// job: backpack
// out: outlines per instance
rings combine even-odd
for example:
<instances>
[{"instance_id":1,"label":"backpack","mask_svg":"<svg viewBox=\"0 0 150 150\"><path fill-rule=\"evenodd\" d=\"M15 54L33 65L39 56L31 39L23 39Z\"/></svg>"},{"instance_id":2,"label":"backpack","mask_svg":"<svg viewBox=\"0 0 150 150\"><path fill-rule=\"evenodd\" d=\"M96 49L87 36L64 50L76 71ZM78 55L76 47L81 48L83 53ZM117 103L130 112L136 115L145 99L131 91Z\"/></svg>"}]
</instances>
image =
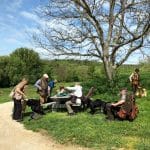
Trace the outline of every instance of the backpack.
<instances>
[{"instance_id":1,"label":"backpack","mask_svg":"<svg viewBox=\"0 0 150 150\"><path fill-rule=\"evenodd\" d=\"M122 105L120 109L117 113L118 117L121 119L127 119L131 121L133 121L137 116L138 112L138 108L136 104L135 103L135 95L132 93L128 94L127 93L127 98L126 102Z\"/></svg>"}]
</instances>

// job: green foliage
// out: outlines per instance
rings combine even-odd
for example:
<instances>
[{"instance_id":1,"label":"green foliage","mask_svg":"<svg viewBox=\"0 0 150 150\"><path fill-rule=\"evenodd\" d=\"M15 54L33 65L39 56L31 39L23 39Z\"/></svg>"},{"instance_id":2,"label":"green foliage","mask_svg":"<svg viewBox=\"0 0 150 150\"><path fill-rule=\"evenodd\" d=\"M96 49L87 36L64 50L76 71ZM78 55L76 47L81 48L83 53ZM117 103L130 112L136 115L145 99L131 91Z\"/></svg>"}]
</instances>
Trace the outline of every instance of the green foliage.
<instances>
[{"instance_id":1,"label":"green foliage","mask_svg":"<svg viewBox=\"0 0 150 150\"><path fill-rule=\"evenodd\" d=\"M32 84L33 83L34 83L36 79L40 77L42 69L41 66L41 61L37 52L36 52L31 49L23 48L18 48L20 49L16 49L10 56L10 63L12 68L10 70L11 75L13 76L15 75L13 82L17 83L20 79L19 78L17 82L17 76L21 77L26 76ZM15 69L14 67L15 65ZM16 68L17 66L17 70Z\"/></svg>"},{"instance_id":2,"label":"green foliage","mask_svg":"<svg viewBox=\"0 0 150 150\"><path fill-rule=\"evenodd\" d=\"M30 49L24 48L18 48L20 49L16 49L10 56L6 57L2 56L1 58L0 56L0 87L4 87L8 86L15 85L24 77L28 78L30 82L30 83L34 83L38 77L39 78L41 76L42 68L41 61L39 57L38 53L37 53Z\"/></svg>"},{"instance_id":3,"label":"green foliage","mask_svg":"<svg viewBox=\"0 0 150 150\"><path fill-rule=\"evenodd\" d=\"M93 76L93 78L88 80L87 82L86 80L83 84L83 85L87 92L90 86L91 87L95 87L96 91L95 90L96 94L106 94L104 93L115 95L113 94L117 94L120 88L126 87L126 88L130 89L128 79L127 81L128 77L129 76L116 76L116 78L112 81L110 81L106 78L102 76Z\"/></svg>"},{"instance_id":4,"label":"green foliage","mask_svg":"<svg viewBox=\"0 0 150 150\"><path fill-rule=\"evenodd\" d=\"M5 87L9 85L9 80L10 82L7 69L9 57L5 56L1 56L3 57L0 57L0 87Z\"/></svg>"}]
</instances>

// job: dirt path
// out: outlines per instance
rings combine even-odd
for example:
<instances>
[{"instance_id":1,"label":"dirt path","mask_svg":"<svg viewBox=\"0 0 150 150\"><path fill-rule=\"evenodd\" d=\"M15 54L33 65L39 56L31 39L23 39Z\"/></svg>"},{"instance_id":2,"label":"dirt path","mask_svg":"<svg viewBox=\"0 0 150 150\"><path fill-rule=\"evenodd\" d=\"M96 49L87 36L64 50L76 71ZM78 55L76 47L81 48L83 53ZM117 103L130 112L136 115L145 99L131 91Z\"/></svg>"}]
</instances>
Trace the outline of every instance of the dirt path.
<instances>
[{"instance_id":1,"label":"dirt path","mask_svg":"<svg viewBox=\"0 0 150 150\"><path fill-rule=\"evenodd\" d=\"M11 102L6 102L8 103L0 104L0 149L3 150L88 150L88 149L76 146L70 145L69 146L65 145L58 144L53 141L50 137L44 136L39 133L34 132L30 130L26 130L23 125L13 120L12 121L11 115L13 103Z\"/></svg>"}]
</instances>

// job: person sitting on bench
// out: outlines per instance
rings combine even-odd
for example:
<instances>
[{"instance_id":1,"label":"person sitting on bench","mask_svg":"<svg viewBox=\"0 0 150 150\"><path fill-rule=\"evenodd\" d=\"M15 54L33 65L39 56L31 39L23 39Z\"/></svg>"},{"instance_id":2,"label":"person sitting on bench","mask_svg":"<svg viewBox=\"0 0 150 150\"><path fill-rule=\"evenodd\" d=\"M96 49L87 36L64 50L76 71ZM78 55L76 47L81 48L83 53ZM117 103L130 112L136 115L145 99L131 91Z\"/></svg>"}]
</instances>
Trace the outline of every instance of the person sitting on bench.
<instances>
[{"instance_id":1,"label":"person sitting on bench","mask_svg":"<svg viewBox=\"0 0 150 150\"><path fill-rule=\"evenodd\" d=\"M59 89L58 91L57 89L57 95L55 96L60 97L67 96L68 95L67 91L66 91L64 86L60 86Z\"/></svg>"},{"instance_id":2,"label":"person sitting on bench","mask_svg":"<svg viewBox=\"0 0 150 150\"><path fill-rule=\"evenodd\" d=\"M115 114L119 111L120 107L120 106L124 104L127 98L127 90L128 89L124 88L120 90L120 100L118 102L114 103L110 103L106 104L106 107L107 115L106 119L110 120L114 120L115 118Z\"/></svg>"},{"instance_id":3,"label":"person sitting on bench","mask_svg":"<svg viewBox=\"0 0 150 150\"><path fill-rule=\"evenodd\" d=\"M126 89L122 89L120 92L120 100L118 102L114 103L110 103L106 104L106 108L107 114L108 115L107 119L112 120L116 119L116 118L120 120L127 120L132 121L136 118L139 111L137 104L136 106L135 96L133 92L126 91L128 90Z\"/></svg>"},{"instance_id":4,"label":"person sitting on bench","mask_svg":"<svg viewBox=\"0 0 150 150\"><path fill-rule=\"evenodd\" d=\"M68 115L71 115L69 116L74 115L75 115L75 113L71 107L73 105L79 103L81 104L82 90L82 85L81 87L80 83L76 83L74 87L67 87L64 89L74 91L69 95L71 95L71 99L65 103L68 111ZM79 101L80 99L80 103Z\"/></svg>"}]
</instances>

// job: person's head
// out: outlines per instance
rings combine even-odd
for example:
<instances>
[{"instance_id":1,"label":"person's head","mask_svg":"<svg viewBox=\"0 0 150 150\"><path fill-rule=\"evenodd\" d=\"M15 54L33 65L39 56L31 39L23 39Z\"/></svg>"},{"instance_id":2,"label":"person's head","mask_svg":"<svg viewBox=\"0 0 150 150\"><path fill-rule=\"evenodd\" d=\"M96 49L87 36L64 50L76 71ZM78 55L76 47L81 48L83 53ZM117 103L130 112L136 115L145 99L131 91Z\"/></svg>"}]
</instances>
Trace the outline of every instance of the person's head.
<instances>
[{"instance_id":1,"label":"person's head","mask_svg":"<svg viewBox=\"0 0 150 150\"><path fill-rule=\"evenodd\" d=\"M76 82L75 85L80 85L80 82Z\"/></svg>"},{"instance_id":2,"label":"person's head","mask_svg":"<svg viewBox=\"0 0 150 150\"><path fill-rule=\"evenodd\" d=\"M43 78L47 80L49 79L49 78L48 74L43 74Z\"/></svg>"},{"instance_id":3,"label":"person's head","mask_svg":"<svg viewBox=\"0 0 150 150\"><path fill-rule=\"evenodd\" d=\"M60 86L59 89L61 91L65 89L64 86Z\"/></svg>"},{"instance_id":4,"label":"person's head","mask_svg":"<svg viewBox=\"0 0 150 150\"><path fill-rule=\"evenodd\" d=\"M20 82L15 86L21 88L23 90L27 87L28 83L28 79L24 78L20 81L22 82Z\"/></svg>"},{"instance_id":5,"label":"person's head","mask_svg":"<svg viewBox=\"0 0 150 150\"><path fill-rule=\"evenodd\" d=\"M59 82L55 79L54 82L55 83Z\"/></svg>"},{"instance_id":6,"label":"person's head","mask_svg":"<svg viewBox=\"0 0 150 150\"><path fill-rule=\"evenodd\" d=\"M122 88L120 91L120 95L125 95L127 92L127 88Z\"/></svg>"},{"instance_id":7,"label":"person's head","mask_svg":"<svg viewBox=\"0 0 150 150\"><path fill-rule=\"evenodd\" d=\"M137 69L136 67L135 72L138 73L139 71L138 67Z\"/></svg>"},{"instance_id":8,"label":"person's head","mask_svg":"<svg viewBox=\"0 0 150 150\"><path fill-rule=\"evenodd\" d=\"M23 78L21 82L25 85L28 85L28 79L24 78Z\"/></svg>"}]
</instances>

